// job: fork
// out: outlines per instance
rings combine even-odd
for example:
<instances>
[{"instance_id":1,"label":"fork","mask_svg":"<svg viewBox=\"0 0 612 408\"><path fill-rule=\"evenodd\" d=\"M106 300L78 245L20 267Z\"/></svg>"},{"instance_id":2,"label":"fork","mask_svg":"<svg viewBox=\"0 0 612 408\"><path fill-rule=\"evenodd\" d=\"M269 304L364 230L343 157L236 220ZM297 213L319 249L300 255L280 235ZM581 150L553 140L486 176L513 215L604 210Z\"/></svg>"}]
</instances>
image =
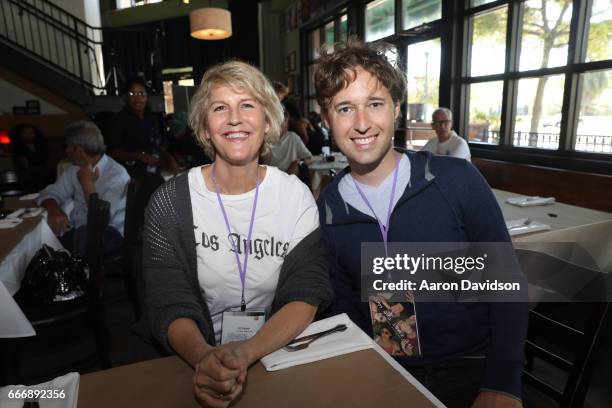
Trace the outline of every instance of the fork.
<instances>
[{"instance_id":1,"label":"fork","mask_svg":"<svg viewBox=\"0 0 612 408\"><path fill-rule=\"evenodd\" d=\"M333 328L317 333L309 335L299 338L295 339L283 348L287 351L292 352L302 350L307 348L310 344L319 339L332 333L345 331L348 327L344 324L339 324ZM297 345L291 345L295 343Z\"/></svg>"}]
</instances>

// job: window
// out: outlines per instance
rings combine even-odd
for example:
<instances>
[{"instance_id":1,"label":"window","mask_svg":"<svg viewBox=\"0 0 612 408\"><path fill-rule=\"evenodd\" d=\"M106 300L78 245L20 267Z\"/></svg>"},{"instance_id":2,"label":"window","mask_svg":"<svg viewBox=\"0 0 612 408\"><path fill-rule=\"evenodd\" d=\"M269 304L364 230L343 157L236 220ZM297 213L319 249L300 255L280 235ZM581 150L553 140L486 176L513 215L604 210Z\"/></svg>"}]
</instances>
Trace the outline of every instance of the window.
<instances>
[{"instance_id":1,"label":"window","mask_svg":"<svg viewBox=\"0 0 612 408\"><path fill-rule=\"evenodd\" d=\"M559 145L563 91L565 75L556 75L522 79L518 81L518 93L516 114L514 120L514 133L512 144L516 146L527 147L535 147L543 149L557 149Z\"/></svg>"},{"instance_id":2,"label":"window","mask_svg":"<svg viewBox=\"0 0 612 408\"><path fill-rule=\"evenodd\" d=\"M137 6L149 4L159 3L163 0L116 0L116 8L119 9L123 9L132 7Z\"/></svg>"},{"instance_id":3,"label":"window","mask_svg":"<svg viewBox=\"0 0 612 408\"><path fill-rule=\"evenodd\" d=\"M408 45L407 50L407 65L406 63L407 84L408 120L412 122L425 122L429 124L432 112L439 106L439 99L440 57L441 59L440 38L430 40Z\"/></svg>"},{"instance_id":4,"label":"window","mask_svg":"<svg viewBox=\"0 0 612 408\"><path fill-rule=\"evenodd\" d=\"M569 0L550 0L545 3L544 9L542 0L530 0L525 3L523 16L521 36L520 69L522 71L561 66L567 63L570 24L572 13L571 5Z\"/></svg>"},{"instance_id":5,"label":"window","mask_svg":"<svg viewBox=\"0 0 612 408\"><path fill-rule=\"evenodd\" d=\"M499 144L499 136L501 121L501 115L503 95L503 81L494 81L471 84L468 88L469 97L468 122L468 128L467 139L472 142L486 143L491 144Z\"/></svg>"},{"instance_id":6,"label":"window","mask_svg":"<svg viewBox=\"0 0 612 408\"><path fill-rule=\"evenodd\" d=\"M370 42L395 34L395 0L376 0L367 4L365 11L365 41Z\"/></svg>"},{"instance_id":7,"label":"window","mask_svg":"<svg viewBox=\"0 0 612 408\"><path fill-rule=\"evenodd\" d=\"M330 20L328 16L321 25L317 26L307 33L308 44L307 44L309 57L302 69L306 76L305 112L314 111L320 114L320 108L316 102L313 78L315 63L316 59L318 59L320 55L321 46L326 45L330 45L347 39L349 32L349 22L346 9L343 9L334 17Z\"/></svg>"},{"instance_id":8,"label":"window","mask_svg":"<svg viewBox=\"0 0 612 408\"><path fill-rule=\"evenodd\" d=\"M558 153L588 161L593 153L612 154L612 68L612 0L518 0L496 1L470 0L470 6L464 12L465 32L463 77L456 86L461 88L463 118L459 118L460 130L466 134L471 142L517 148L516 152L522 153L522 149L537 149L543 154L553 157Z\"/></svg>"},{"instance_id":9,"label":"window","mask_svg":"<svg viewBox=\"0 0 612 408\"><path fill-rule=\"evenodd\" d=\"M612 41L610 35L612 31L612 1L608 0L593 0L590 16L590 21L588 35L588 43L586 61L595 61L612 59Z\"/></svg>"},{"instance_id":10,"label":"window","mask_svg":"<svg viewBox=\"0 0 612 408\"><path fill-rule=\"evenodd\" d=\"M506 46L507 6L499 9L488 12L475 16L472 20L472 30L470 56L470 75L474 76L496 74L504 71L505 63Z\"/></svg>"},{"instance_id":11,"label":"window","mask_svg":"<svg viewBox=\"0 0 612 408\"><path fill-rule=\"evenodd\" d=\"M347 16L363 16L362 32L354 33L368 42L384 39L396 46L397 54L387 56L402 63L406 68L408 91L404 118L400 125L406 128L406 143L417 149L422 140L432 135L429 124L432 110L439 105L451 107L455 113L454 126L457 132L468 140L477 151L486 152L487 157L533 163L536 156L561 167L602 171L612 160L612 7L612 0L459 0L455 2L436 0L366 0L350 3L338 16L325 16L311 35L321 39L310 41L309 60L304 70L311 77L311 64L317 55L315 44L347 39L349 23ZM314 89L309 87L309 107L314 107Z\"/></svg>"},{"instance_id":12,"label":"window","mask_svg":"<svg viewBox=\"0 0 612 408\"><path fill-rule=\"evenodd\" d=\"M343 15L340 19L340 36L339 40L342 41L346 41L348 38L348 17L347 15Z\"/></svg>"},{"instance_id":13,"label":"window","mask_svg":"<svg viewBox=\"0 0 612 408\"><path fill-rule=\"evenodd\" d=\"M494 1L496 0L471 0L470 2L472 7L474 7L489 3Z\"/></svg>"},{"instance_id":14,"label":"window","mask_svg":"<svg viewBox=\"0 0 612 408\"><path fill-rule=\"evenodd\" d=\"M441 18L441 0L404 0L403 21L403 29L410 29Z\"/></svg>"},{"instance_id":15,"label":"window","mask_svg":"<svg viewBox=\"0 0 612 408\"><path fill-rule=\"evenodd\" d=\"M602 70L600 71L592 71L581 75L579 81L581 90L579 100L579 118L577 126L577 134L574 148L578 151L601 153L612 153L612 113L612 74L612 70Z\"/></svg>"},{"instance_id":16,"label":"window","mask_svg":"<svg viewBox=\"0 0 612 408\"><path fill-rule=\"evenodd\" d=\"M335 43L334 26L334 21L332 21L325 25L324 30L325 35L324 40L325 44L329 44L330 45Z\"/></svg>"},{"instance_id":17,"label":"window","mask_svg":"<svg viewBox=\"0 0 612 408\"><path fill-rule=\"evenodd\" d=\"M320 49L321 45L320 36L320 31L319 29L315 29L310 33L309 38L309 43L310 55L312 60L316 60L320 55Z\"/></svg>"}]
</instances>

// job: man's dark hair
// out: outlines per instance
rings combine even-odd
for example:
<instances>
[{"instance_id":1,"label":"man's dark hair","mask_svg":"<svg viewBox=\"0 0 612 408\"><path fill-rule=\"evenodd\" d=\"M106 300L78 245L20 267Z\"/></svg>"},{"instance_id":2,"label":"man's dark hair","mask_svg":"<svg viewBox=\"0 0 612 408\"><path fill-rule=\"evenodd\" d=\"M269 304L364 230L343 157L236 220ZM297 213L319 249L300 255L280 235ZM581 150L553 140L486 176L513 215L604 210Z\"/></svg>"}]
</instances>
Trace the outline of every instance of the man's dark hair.
<instances>
[{"instance_id":1,"label":"man's dark hair","mask_svg":"<svg viewBox=\"0 0 612 408\"><path fill-rule=\"evenodd\" d=\"M399 66L392 64L386 57L386 52L396 52L391 45L384 43L364 43L355 39L350 39L346 42L337 43L330 47L322 47L320 57L317 62L314 74L314 82L316 93L316 98L323 112L327 111L331 99L339 92L355 80L358 68L362 68L378 79L380 83L386 87L390 94L394 103L401 103L405 100L406 92L406 80L405 75Z\"/></svg>"}]
</instances>

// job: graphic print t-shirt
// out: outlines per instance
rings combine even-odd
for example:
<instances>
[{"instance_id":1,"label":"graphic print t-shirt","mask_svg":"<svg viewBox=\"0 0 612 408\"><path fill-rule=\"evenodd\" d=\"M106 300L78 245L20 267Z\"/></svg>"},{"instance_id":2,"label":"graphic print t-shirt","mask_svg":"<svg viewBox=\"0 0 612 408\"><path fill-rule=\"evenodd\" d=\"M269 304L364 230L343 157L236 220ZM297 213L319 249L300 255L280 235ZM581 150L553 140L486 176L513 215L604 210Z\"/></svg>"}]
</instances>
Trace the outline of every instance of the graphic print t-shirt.
<instances>
[{"instance_id":1,"label":"graphic print t-shirt","mask_svg":"<svg viewBox=\"0 0 612 408\"><path fill-rule=\"evenodd\" d=\"M212 317L216 341L220 342L223 310L240 310L242 286L232 242L234 242L241 263L243 263L254 198L256 189L240 195L221 195L231 228L229 235L215 192L207 189L200 166L189 171L189 183L194 225L197 259L198 280ZM281 266L286 255L306 236L318 227L318 211L313 197L308 189L297 177L288 175L273 167L267 167L266 175L260 183L258 201L255 215L245 283L245 300L248 308L269 308L273 300Z\"/></svg>"}]
</instances>

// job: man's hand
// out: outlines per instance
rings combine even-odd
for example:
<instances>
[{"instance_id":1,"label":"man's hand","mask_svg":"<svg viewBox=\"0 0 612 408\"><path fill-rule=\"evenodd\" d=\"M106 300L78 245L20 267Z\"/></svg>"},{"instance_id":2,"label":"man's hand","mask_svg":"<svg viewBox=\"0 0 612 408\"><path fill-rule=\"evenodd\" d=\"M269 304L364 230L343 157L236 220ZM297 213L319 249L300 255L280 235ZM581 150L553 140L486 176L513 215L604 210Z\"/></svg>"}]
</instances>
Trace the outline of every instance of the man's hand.
<instances>
[{"instance_id":1,"label":"man's hand","mask_svg":"<svg viewBox=\"0 0 612 408\"><path fill-rule=\"evenodd\" d=\"M99 169L97 168L93 169L91 165L84 165L80 167L77 173L78 179L83 189L86 201L89 197L95 191L95 187L94 182L98 179L99 175Z\"/></svg>"},{"instance_id":2,"label":"man's hand","mask_svg":"<svg viewBox=\"0 0 612 408\"><path fill-rule=\"evenodd\" d=\"M194 386L196 398L202 407L221 408L226 407L242 393L243 387L246 380L247 371L249 364L249 359L246 351L243 346L244 342L236 342L210 349L196 366L194 378Z\"/></svg>"},{"instance_id":3,"label":"man's hand","mask_svg":"<svg viewBox=\"0 0 612 408\"><path fill-rule=\"evenodd\" d=\"M47 222L49 226L52 230L57 236L61 236L65 231L69 229L70 222L66 214L61 210L56 203L55 206L49 205L50 206L44 205L47 210ZM52 201L51 199L46 201ZM55 203L55 201L52 202Z\"/></svg>"},{"instance_id":4,"label":"man's hand","mask_svg":"<svg viewBox=\"0 0 612 408\"><path fill-rule=\"evenodd\" d=\"M481 391L478 396L472 405L472 408L522 408L522 404L521 401L504 394L488 391Z\"/></svg>"}]
</instances>

